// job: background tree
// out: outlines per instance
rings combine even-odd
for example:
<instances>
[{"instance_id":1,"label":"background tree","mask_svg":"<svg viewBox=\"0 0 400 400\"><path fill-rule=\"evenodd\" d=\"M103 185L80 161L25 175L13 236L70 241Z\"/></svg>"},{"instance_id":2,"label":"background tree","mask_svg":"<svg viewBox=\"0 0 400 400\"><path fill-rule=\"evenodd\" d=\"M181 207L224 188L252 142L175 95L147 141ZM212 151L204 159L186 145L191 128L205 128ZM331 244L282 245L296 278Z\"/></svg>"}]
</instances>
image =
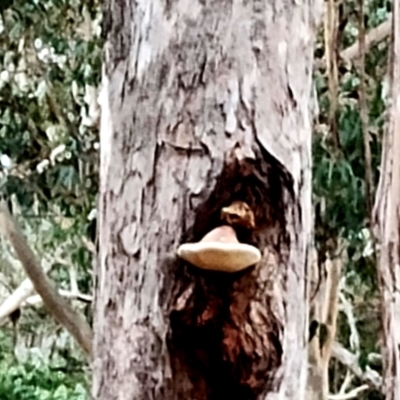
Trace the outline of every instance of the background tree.
<instances>
[{"instance_id":1,"label":"background tree","mask_svg":"<svg viewBox=\"0 0 400 400\"><path fill-rule=\"evenodd\" d=\"M381 388L379 352L380 313L376 279L376 259L370 231L371 221L368 206L370 196L366 179L368 168L373 171L373 182L368 185L373 188L377 183L381 140L385 119L385 104L387 89L386 71L387 67L387 39L390 32L390 2L367 2L363 11L359 2L348 1L335 4L336 25L331 33L336 39L335 56L326 58L325 52L330 50L319 41L316 50L318 56L324 56L317 63L318 68L315 72L315 81L319 97L320 112L315 128L313 152L314 165L313 169L316 242L320 272L330 280L333 271L330 267L339 261L341 270L341 275L333 274L340 279L326 293L326 287L322 285L314 300L323 311L332 296L326 296L329 292L338 298L338 317L333 326L336 330L336 341L324 341L327 328L332 321L322 318L318 327L314 343L319 349L320 341L330 344L331 349L322 346L323 354L332 352L333 357L329 363L329 399L351 398L382 399ZM329 117L332 113L336 116L338 141L333 140ZM325 69L323 63L330 59L337 63L337 69ZM332 103L329 99L332 95L332 88L337 92L337 103ZM367 156L366 143L370 146L371 158ZM330 81L338 85L326 85ZM365 69L362 61L365 57Z\"/></svg>"},{"instance_id":2,"label":"background tree","mask_svg":"<svg viewBox=\"0 0 400 400\"><path fill-rule=\"evenodd\" d=\"M381 172L375 207L376 229L379 245L379 252L378 271L382 310L383 346L384 388L386 400L393 400L400 397L400 355L399 351L400 337L399 329L400 323L399 313L400 305L400 217L400 83L400 5L395 1L393 12L393 32L391 78L391 97L389 125L384 139L381 166Z\"/></svg>"}]
</instances>

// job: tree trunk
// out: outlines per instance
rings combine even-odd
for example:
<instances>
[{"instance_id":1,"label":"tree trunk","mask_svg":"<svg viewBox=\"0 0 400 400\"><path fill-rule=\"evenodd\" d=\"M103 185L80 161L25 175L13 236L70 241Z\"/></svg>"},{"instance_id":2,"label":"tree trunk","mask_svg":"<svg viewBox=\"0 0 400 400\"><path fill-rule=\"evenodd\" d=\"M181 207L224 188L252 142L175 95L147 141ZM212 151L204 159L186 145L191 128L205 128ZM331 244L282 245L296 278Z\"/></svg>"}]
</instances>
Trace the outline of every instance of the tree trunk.
<instances>
[{"instance_id":1,"label":"tree trunk","mask_svg":"<svg viewBox=\"0 0 400 400\"><path fill-rule=\"evenodd\" d=\"M124 1L106 0L104 13L105 57L103 78L101 136L101 184L99 222L99 261L96 292L93 395L96 400L188 400L304 399L307 374L308 307L308 251L312 234L311 189L311 125L309 111L312 78L313 46L319 1L249 0L152 0ZM257 228L250 234L239 238L258 247L263 255L262 262L239 273L229 274L200 270L176 258L176 250L181 243L197 241L219 224L220 209L235 200L245 201L254 211Z\"/></svg>"},{"instance_id":2,"label":"tree trunk","mask_svg":"<svg viewBox=\"0 0 400 400\"><path fill-rule=\"evenodd\" d=\"M336 335L338 308L339 287L342 267L342 261L338 255L328 253L323 265L325 272L322 277L317 277L313 279L320 282L320 286L313 303L310 307L310 315L311 319L310 328L309 355L309 371L307 393L307 400L327 400L329 396L329 365L332 349ZM314 263L314 270L320 267Z\"/></svg>"},{"instance_id":3,"label":"tree trunk","mask_svg":"<svg viewBox=\"0 0 400 400\"><path fill-rule=\"evenodd\" d=\"M376 233L380 247L378 265L378 274L382 305L383 339L384 392L387 400L398 400L400 396L400 353L399 349L400 341L400 4L396 0L393 4L393 30L392 59L391 106L389 127L384 139L382 152L381 173L377 192L374 213L376 225Z\"/></svg>"}]
</instances>

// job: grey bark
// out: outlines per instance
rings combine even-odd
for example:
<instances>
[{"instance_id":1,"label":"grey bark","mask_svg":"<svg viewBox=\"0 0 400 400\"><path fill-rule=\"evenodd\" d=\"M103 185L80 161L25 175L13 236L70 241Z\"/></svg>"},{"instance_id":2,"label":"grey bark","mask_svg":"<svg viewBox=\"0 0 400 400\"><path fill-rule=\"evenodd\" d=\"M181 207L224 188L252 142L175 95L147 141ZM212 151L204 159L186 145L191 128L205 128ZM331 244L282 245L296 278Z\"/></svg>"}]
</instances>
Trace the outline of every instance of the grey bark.
<instances>
[{"instance_id":1,"label":"grey bark","mask_svg":"<svg viewBox=\"0 0 400 400\"><path fill-rule=\"evenodd\" d=\"M212 1L179 0L171 1L152 0L126 1L107 0L104 7L105 58L101 99L101 164L99 260L96 291L93 396L98 400L197 399L304 399L307 374L308 306L308 251L311 240L311 124L309 116L315 28L318 17L319 1L216 0ZM196 270L175 257L176 248L183 242L198 240L218 223L219 210L234 200L246 201L256 214L257 230L242 240L258 246L264 255L262 262L242 273L227 275Z\"/></svg>"},{"instance_id":2,"label":"grey bark","mask_svg":"<svg viewBox=\"0 0 400 400\"><path fill-rule=\"evenodd\" d=\"M400 312L400 6L399 2L394 2L393 16L392 69L390 118L387 131L384 137L381 163L379 184L377 190L374 212L376 233L379 245L378 274L382 305L383 351L383 386L386 400L396 400L400 398Z\"/></svg>"}]
</instances>

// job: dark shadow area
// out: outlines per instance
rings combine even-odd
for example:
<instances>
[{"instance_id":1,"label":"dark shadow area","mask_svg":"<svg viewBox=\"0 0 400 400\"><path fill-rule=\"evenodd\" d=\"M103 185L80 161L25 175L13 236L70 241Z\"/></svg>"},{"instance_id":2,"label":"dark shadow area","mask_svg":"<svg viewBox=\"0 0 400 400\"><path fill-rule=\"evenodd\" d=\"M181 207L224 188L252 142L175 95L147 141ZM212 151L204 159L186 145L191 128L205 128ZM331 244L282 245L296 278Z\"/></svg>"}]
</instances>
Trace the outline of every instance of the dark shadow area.
<instances>
[{"instance_id":1,"label":"dark shadow area","mask_svg":"<svg viewBox=\"0 0 400 400\"><path fill-rule=\"evenodd\" d=\"M225 398L232 400L255 400L273 384L274 375L281 362L282 349L280 340L283 323L272 312L271 295L266 288L270 283L268 279L282 279L279 272L275 277L269 274L266 256L259 264L237 273L231 274L201 270L181 262L177 269L176 283L170 317L170 333L168 343L175 376L185 373L196 389L202 388L202 398L209 400L219 400ZM287 211L293 197L291 192L293 185L280 164L266 152L259 149L253 149L256 158L238 160L233 153L228 157L223 170L211 195L196 211L196 219L194 225L188 229L181 243L199 241L208 232L221 224L220 214L222 208L237 200L246 202L255 214L256 228L251 231L236 229L240 241L257 246L263 252L266 248L276 256L277 262L276 269L284 264L289 244L289 236L286 231Z\"/></svg>"}]
</instances>

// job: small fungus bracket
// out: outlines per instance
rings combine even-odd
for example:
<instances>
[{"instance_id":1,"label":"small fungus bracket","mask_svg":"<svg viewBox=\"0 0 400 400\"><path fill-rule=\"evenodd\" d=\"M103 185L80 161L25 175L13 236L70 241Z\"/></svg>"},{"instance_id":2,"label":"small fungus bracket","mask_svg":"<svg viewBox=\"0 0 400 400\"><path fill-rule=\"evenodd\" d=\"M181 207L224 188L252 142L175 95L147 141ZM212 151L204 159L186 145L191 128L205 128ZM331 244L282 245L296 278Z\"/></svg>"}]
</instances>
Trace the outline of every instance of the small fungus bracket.
<instances>
[{"instance_id":1,"label":"small fungus bracket","mask_svg":"<svg viewBox=\"0 0 400 400\"><path fill-rule=\"evenodd\" d=\"M228 207L221 208L221 226L215 228L204 236L198 243L185 243L180 246L177 253L183 259L195 266L203 269L224 272L237 272L254 265L261 260L261 253L256 247L245 243L240 243L237 238L237 234L235 229L250 230L255 228L254 214L246 203L239 201L235 201Z\"/></svg>"}]
</instances>

